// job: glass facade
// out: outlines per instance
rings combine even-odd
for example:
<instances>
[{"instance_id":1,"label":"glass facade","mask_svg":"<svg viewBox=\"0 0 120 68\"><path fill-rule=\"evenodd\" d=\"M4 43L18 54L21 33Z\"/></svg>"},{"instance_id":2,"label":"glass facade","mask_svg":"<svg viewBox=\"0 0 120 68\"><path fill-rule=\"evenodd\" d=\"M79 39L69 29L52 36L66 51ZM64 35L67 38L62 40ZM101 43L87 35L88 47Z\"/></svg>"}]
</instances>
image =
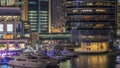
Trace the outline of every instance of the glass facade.
<instances>
[{"instance_id":1,"label":"glass facade","mask_svg":"<svg viewBox=\"0 0 120 68\"><path fill-rule=\"evenodd\" d=\"M37 32L42 33L49 33L49 23L50 25L49 20L49 1L47 0L40 0L39 3L39 31Z\"/></svg>"},{"instance_id":2,"label":"glass facade","mask_svg":"<svg viewBox=\"0 0 120 68\"><path fill-rule=\"evenodd\" d=\"M37 27L38 23L39 25L38 21L39 23L38 16L38 7L36 7L40 5L38 5L39 3L39 1L38 0L34 1L35 0L29 0L28 3L28 19L30 23L31 27L30 25L31 32L37 32L38 25Z\"/></svg>"},{"instance_id":3,"label":"glass facade","mask_svg":"<svg viewBox=\"0 0 120 68\"><path fill-rule=\"evenodd\" d=\"M51 0L51 33L65 33L65 24L62 17L62 0Z\"/></svg>"},{"instance_id":4,"label":"glass facade","mask_svg":"<svg viewBox=\"0 0 120 68\"><path fill-rule=\"evenodd\" d=\"M48 33L49 31L49 26L48 15L48 11L40 11L40 21L39 30L40 28L39 32L44 33Z\"/></svg>"},{"instance_id":5,"label":"glass facade","mask_svg":"<svg viewBox=\"0 0 120 68\"><path fill-rule=\"evenodd\" d=\"M116 17L115 13L116 15L115 9L116 11L116 0L101 0L103 1L97 0L63 0L64 4L64 18L66 19L66 23L67 31L69 31L71 34L72 35L71 40L74 43L79 43L80 47L81 48L75 49L76 51L87 52L101 52L108 51L111 47L112 49L112 44L110 43L113 43L114 39L113 37L116 35Z\"/></svg>"},{"instance_id":6,"label":"glass facade","mask_svg":"<svg viewBox=\"0 0 120 68\"><path fill-rule=\"evenodd\" d=\"M29 20L31 27L31 31L33 32L37 32L37 25L38 23L37 16L38 18L37 11L31 10L33 11L29 11Z\"/></svg>"},{"instance_id":7,"label":"glass facade","mask_svg":"<svg viewBox=\"0 0 120 68\"><path fill-rule=\"evenodd\" d=\"M117 36L120 36L120 0L118 0L117 5L117 28L118 28L117 32Z\"/></svg>"},{"instance_id":8,"label":"glass facade","mask_svg":"<svg viewBox=\"0 0 120 68\"><path fill-rule=\"evenodd\" d=\"M28 3L28 12L29 20L31 27L31 32L47 33L49 32L49 20L48 22L49 18L49 10L47 9L49 9L48 5L49 7L49 2L46 0L29 0Z\"/></svg>"},{"instance_id":9,"label":"glass facade","mask_svg":"<svg viewBox=\"0 0 120 68\"><path fill-rule=\"evenodd\" d=\"M17 5L17 0L0 0L0 54L5 55L7 55L9 51L15 52L19 50L23 50L21 49L25 48L25 44L27 44L27 40L22 37L24 37L23 34L23 24L21 20L21 10ZM3 56L0 56L1 59Z\"/></svg>"},{"instance_id":10,"label":"glass facade","mask_svg":"<svg viewBox=\"0 0 120 68\"><path fill-rule=\"evenodd\" d=\"M21 12L20 13L20 8L14 7L8 7L10 8L6 7L0 7L0 27L1 25L0 33L1 37L0 35L0 39L13 39L18 38L17 36L18 34L17 35L18 31L20 34L19 35L19 39L21 36L22 38L23 32L23 28L20 28L18 29L22 31L19 31L16 29L18 24L21 26L22 26L22 24L20 16Z\"/></svg>"}]
</instances>

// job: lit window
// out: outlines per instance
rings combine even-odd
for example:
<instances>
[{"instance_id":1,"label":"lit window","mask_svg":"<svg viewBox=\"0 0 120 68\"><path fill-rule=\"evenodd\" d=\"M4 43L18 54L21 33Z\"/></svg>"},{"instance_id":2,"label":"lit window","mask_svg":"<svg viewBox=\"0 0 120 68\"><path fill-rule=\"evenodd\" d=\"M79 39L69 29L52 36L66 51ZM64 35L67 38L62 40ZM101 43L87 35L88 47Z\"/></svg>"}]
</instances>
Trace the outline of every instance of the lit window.
<instances>
[{"instance_id":1,"label":"lit window","mask_svg":"<svg viewBox=\"0 0 120 68\"><path fill-rule=\"evenodd\" d=\"M78 10L73 10L73 13L78 12Z\"/></svg>"},{"instance_id":2,"label":"lit window","mask_svg":"<svg viewBox=\"0 0 120 68\"><path fill-rule=\"evenodd\" d=\"M91 2L86 4L88 5L86 6L92 6L94 4Z\"/></svg>"},{"instance_id":3,"label":"lit window","mask_svg":"<svg viewBox=\"0 0 120 68\"><path fill-rule=\"evenodd\" d=\"M13 24L7 24L7 32L13 32Z\"/></svg>"},{"instance_id":4,"label":"lit window","mask_svg":"<svg viewBox=\"0 0 120 68\"><path fill-rule=\"evenodd\" d=\"M106 10L104 9L96 9L96 12L106 12Z\"/></svg>"},{"instance_id":5,"label":"lit window","mask_svg":"<svg viewBox=\"0 0 120 68\"><path fill-rule=\"evenodd\" d=\"M13 39L13 35L11 34L6 34L5 36L4 34L4 39Z\"/></svg>"},{"instance_id":6,"label":"lit window","mask_svg":"<svg viewBox=\"0 0 120 68\"><path fill-rule=\"evenodd\" d=\"M4 28L3 24L0 24L0 32L3 32L4 29L3 26Z\"/></svg>"},{"instance_id":7,"label":"lit window","mask_svg":"<svg viewBox=\"0 0 120 68\"><path fill-rule=\"evenodd\" d=\"M96 2L96 5L99 6L103 5L104 4L100 2Z\"/></svg>"},{"instance_id":8,"label":"lit window","mask_svg":"<svg viewBox=\"0 0 120 68\"><path fill-rule=\"evenodd\" d=\"M84 10L80 10L85 13L88 12L93 12L93 10L89 9L82 9Z\"/></svg>"}]
</instances>

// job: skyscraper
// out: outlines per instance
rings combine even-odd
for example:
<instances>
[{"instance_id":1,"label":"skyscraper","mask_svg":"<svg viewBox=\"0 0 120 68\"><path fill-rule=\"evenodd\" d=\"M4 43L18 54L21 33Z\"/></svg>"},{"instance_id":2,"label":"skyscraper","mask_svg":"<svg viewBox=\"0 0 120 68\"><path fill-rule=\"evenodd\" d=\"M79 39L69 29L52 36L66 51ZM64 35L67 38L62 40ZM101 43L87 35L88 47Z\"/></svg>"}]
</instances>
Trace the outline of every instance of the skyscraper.
<instances>
[{"instance_id":1,"label":"skyscraper","mask_svg":"<svg viewBox=\"0 0 120 68\"><path fill-rule=\"evenodd\" d=\"M49 0L39 0L39 31L37 32L42 33L49 33L50 31L49 32L50 24L51 24L49 20L50 20L49 15L51 14L49 8Z\"/></svg>"},{"instance_id":2,"label":"skyscraper","mask_svg":"<svg viewBox=\"0 0 120 68\"><path fill-rule=\"evenodd\" d=\"M51 0L51 32L54 33L61 33L65 32L65 26L64 28L65 23L64 25L62 14L63 14L62 11L63 11L62 4L62 0Z\"/></svg>"},{"instance_id":3,"label":"skyscraper","mask_svg":"<svg viewBox=\"0 0 120 68\"><path fill-rule=\"evenodd\" d=\"M31 32L45 33L49 33L49 1L47 0L29 0L28 3L28 19L30 23L31 27Z\"/></svg>"},{"instance_id":4,"label":"skyscraper","mask_svg":"<svg viewBox=\"0 0 120 68\"><path fill-rule=\"evenodd\" d=\"M117 0L117 26L118 30L117 31L117 35L120 36L120 0Z\"/></svg>"},{"instance_id":5,"label":"skyscraper","mask_svg":"<svg viewBox=\"0 0 120 68\"><path fill-rule=\"evenodd\" d=\"M71 39L73 43L77 43L81 46L79 48L75 49L75 51L86 52L103 52L107 51L111 48L112 48L113 43L114 39L115 34L116 36L116 11L115 13L116 9L116 0L88 0L90 1L84 0L80 0L82 1L76 0L63 0L64 6L64 17L66 20L66 22L67 30L71 32L72 38L73 39Z\"/></svg>"},{"instance_id":6,"label":"skyscraper","mask_svg":"<svg viewBox=\"0 0 120 68\"><path fill-rule=\"evenodd\" d=\"M24 37L23 34L23 24L21 20L21 9L19 8L17 3L19 2L16 0L0 0L0 46L3 46L3 48L0 48L0 50L1 50L5 51L3 50L11 51L20 50L25 47L25 44L27 44L27 40L22 38Z\"/></svg>"},{"instance_id":7,"label":"skyscraper","mask_svg":"<svg viewBox=\"0 0 120 68\"><path fill-rule=\"evenodd\" d=\"M24 35L26 38L30 38L31 27L30 26L30 21L28 19L28 0L19 0L18 5L21 9L21 19L24 24L23 28L24 26Z\"/></svg>"},{"instance_id":8,"label":"skyscraper","mask_svg":"<svg viewBox=\"0 0 120 68\"><path fill-rule=\"evenodd\" d=\"M39 25L38 26L39 22L39 17L38 19L39 15L39 7L38 9L39 5L39 0L28 0L28 18L30 25L31 32L37 32L38 31L38 27Z\"/></svg>"},{"instance_id":9,"label":"skyscraper","mask_svg":"<svg viewBox=\"0 0 120 68\"><path fill-rule=\"evenodd\" d=\"M50 20L49 15L50 15L49 6L49 1L47 0L28 0L28 20L30 24L30 29L31 33L30 31L31 35L32 45L35 45L39 39L39 34L44 33L49 33L50 31L50 23L49 18ZM38 37L35 37L36 36Z\"/></svg>"}]
</instances>

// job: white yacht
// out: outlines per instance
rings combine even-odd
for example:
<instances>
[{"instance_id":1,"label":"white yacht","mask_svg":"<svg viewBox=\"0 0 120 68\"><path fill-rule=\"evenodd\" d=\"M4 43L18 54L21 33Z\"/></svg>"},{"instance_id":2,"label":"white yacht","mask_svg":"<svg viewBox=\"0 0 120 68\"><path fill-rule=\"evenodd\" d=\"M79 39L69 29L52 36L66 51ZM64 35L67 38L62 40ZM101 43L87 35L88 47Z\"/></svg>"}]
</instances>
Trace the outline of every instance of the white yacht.
<instances>
[{"instance_id":1,"label":"white yacht","mask_svg":"<svg viewBox=\"0 0 120 68\"><path fill-rule=\"evenodd\" d=\"M67 56L59 55L54 55L50 56L52 55L48 56L53 59L60 60L68 59L67 58Z\"/></svg>"},{"instance_id":2,"label":"white yacht","mask_svg":"<svg viewBox=\"0 0 120 68\"><path fill-rule=\"evenodd\" d=\"M58 61L54 59L50 58L47 56L45 56L41 54L37 53L38 54L32 54L32 56L37 58L37 59L46 63L49 65L54 65L52 66L57 65Z\"/></svg>"},{"instance_id":3,"label":"white yacht","mask_svg":"<svg viewBox=\"0 0 120 68\"><path fill-rule=\"evenodd\" d=\"M10 65L22 67L33 68L46 68L47 67L47 63L40 61L33 57L26 55L28 56L24 55L19 55L21 56L14 56L12 61L11 59L8 63Z\"/></svg>"},{"instance_id":4,"label":"white yacht","mask_svg":"<svg viewBox=\"0 0 120 68\"><path fill-rule=\"evenodd\" d=\"M48 52L47 55L49 57L56 60L63 60L67 58L68 57L60 54L55 54Z\"/></svg>"}]
</instances>

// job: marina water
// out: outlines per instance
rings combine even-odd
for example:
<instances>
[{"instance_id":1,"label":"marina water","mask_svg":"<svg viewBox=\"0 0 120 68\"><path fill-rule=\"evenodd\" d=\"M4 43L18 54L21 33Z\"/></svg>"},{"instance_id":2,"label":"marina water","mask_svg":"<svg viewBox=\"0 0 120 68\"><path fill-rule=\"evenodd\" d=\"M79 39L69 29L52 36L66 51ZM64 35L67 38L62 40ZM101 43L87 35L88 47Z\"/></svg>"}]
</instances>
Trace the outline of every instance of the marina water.
<instances>
[{"instance_id":1,"label":"marina water","mask_svg":"<svg viewBox=\"0 0 120 68\"><path fill-rule=\"evenodd\" d=\"M80 55L76 58L72 58L65 61L59 61L61 62L57 65L59 66L54 68L120 68L120 55L110 54L98 54L96 55ZM6 65L0 65L0 68L21 68L19 67L12 66ZM52 67L48 67L46 68L50 68Z\"/></svg>"}]
</instances>

